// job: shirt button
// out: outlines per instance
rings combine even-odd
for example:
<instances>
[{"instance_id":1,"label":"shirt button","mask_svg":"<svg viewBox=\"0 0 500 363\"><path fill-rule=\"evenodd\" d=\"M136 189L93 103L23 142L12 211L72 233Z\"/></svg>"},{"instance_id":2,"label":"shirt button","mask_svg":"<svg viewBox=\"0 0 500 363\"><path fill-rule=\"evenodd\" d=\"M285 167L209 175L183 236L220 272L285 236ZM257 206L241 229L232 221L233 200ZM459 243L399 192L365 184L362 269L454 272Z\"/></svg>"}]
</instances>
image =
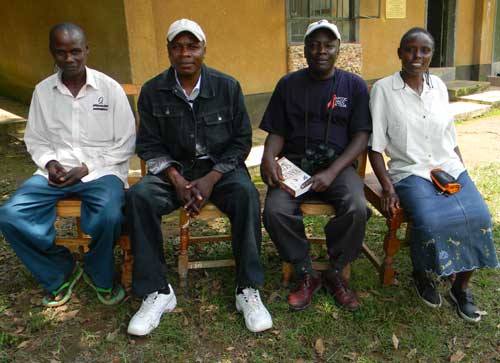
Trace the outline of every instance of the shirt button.
<instances>
[{"instance_id":1,"label":"shirt button","mask_svg":"<svg viewBox=\"0 0 500 363\"><path fill-rule=\"evenodd\" d=\"M431 158L431 154L428 154L428 157Z\"/></svg>"},{"instance_id":2,"label":"shirt button","mask_svg":"<svg viewBox=\"0 0 500 363\"><path fill-rule=\"evenodd\" d=\"M425 119L426 117L424 114L423 118Z\"/></svg>"}]
</instances>

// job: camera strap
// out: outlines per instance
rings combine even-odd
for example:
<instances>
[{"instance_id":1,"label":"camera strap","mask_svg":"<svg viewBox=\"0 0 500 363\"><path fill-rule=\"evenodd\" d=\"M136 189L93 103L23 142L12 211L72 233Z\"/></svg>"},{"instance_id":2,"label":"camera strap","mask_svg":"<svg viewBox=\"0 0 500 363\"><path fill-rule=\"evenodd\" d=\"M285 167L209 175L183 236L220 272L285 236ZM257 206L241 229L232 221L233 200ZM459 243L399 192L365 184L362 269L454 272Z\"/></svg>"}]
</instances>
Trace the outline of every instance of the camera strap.
<instances>
[{"instance_id":1,"label":"camera strap","mask_svg":"<svg viewBox=\"0 0 500 363\"><path fill-rule=\"evenodd\" d=\"M329 112L328 117L324 143L328 145L328 140L330 132L331 124L333 116L336 100L336 71L333 76L330 90L328 94L329 99L328 99L326 107ZM309 132L308 128L309 124L309 95L308 90L306 87L305 102L305 147L304 151L308 149L308 138ZM320 107L320 116L321 114L321 105Z\"/></svg>"}]
</instances>

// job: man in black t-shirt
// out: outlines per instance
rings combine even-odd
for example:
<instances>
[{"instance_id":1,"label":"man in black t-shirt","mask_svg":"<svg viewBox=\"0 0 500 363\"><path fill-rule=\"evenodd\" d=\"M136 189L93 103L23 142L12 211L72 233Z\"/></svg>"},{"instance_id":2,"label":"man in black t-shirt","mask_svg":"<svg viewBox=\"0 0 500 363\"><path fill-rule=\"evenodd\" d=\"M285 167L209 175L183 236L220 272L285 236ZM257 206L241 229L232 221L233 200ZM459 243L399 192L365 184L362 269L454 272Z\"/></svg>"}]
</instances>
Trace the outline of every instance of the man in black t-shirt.
<instances>
[{"instance_id":1,"label":"man in black t-shirt","mask_svg":"<svg viewBox=\"0 0 500 363\"><path fill-rule=\"evenodd\" d=\"M259 127L268 132L261 167L263 181L269 186L264 209L264 224L283 259L293 264L300 281L299 288L288 296L289 307L294 310L302 310L310 304L314 293L323 285L330 291L338 304L352 312L360 306L356 296L348 287L342 276L342 270L360 254L367 217L367 208L363 190L363 182L356 172L354 165L356 159L366 149L371 127L368 91L365 82L357 75L335 68L335 63L339 49L341 36L336 26L325 19L309 25L306 32L304 52L309 67L284 76L278 83ZM336 215L324 226L331 268L323 274L323 282L313 269L299 205L308 198L322 200L334 206ZM282 177L280 167L275 159L284 156L312 175L310 192L295 198L279 187L279 181Z\"/></svg>"}]
</instances>

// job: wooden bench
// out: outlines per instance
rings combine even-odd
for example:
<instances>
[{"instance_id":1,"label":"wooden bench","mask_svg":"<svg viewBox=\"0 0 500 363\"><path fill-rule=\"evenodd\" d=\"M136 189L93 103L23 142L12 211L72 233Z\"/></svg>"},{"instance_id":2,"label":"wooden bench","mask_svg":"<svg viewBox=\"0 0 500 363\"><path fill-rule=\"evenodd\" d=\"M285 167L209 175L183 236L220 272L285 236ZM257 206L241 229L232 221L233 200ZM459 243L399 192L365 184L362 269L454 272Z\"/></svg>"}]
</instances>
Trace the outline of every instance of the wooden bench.
<instances>
[{"instance_id":1,"label":"wooden bench","mask_svg":"<svg viewBox=\"0 0 500 363\"><path fill-rule=\"evenodd\" d=\"M180 249L178 261L178 270L181 286L186 286L188 270L194 269L232 266L236 265L233 259L215 260L202 260L190 261L188 257L188 246L200 243L214 243L231 240L231 235L201 236L191 236L190 231L190 225L193 220L208 220L222 217L225 215L212 204L208 203L202 209L198 216L191 218L181 210L179 218L180 234ZM301 209L304 215L330 215L334 214L334 210L331 205L318 201L308 201L302 204ZM376 255L363 243L362 251L379 272L382 268L382 264ZM358 166L357 170L360 176L364 177L366 165L367 155L365 151L358 159ZM284 263L282 268L283 270L283 284L288 285L293 268L290 264ZM316 269L323 270L330 266L325 262L314 262L313 267ZM325 239L314 237L308 239L310 243L325 243ZM348 266L344 271L344 276L348 277L350 271Z\"/></svg>"},{"instance_id":2,"label":"wooden bench","mask_svg":"<svg viewBox=\"0 0 500 363\"><path fill-rule=\"evenodd\" d=\"M65 247L71 251L78 254L80 258L89 250L89 246L91 242L91 237L83 232L81 228L81 199L74 197L60 199L56 206L56 213L57 217L70 217L75 219L77 232L75 237L61 237L57 236L54 243ZM131 244L127 234L123 233L117 242L123 253L121 267L121 283L125 290L129 293L132 283L132 279L133 257L131 251ZM137 96L140 90L140 86L131 84L123 84L122 86L125 92L129 96ZM138 181L140 177L129 177L127 182L131 185ZM144 175L145 169L144 164L141 162L141 175Z\"/></svg>"}]
</instances>

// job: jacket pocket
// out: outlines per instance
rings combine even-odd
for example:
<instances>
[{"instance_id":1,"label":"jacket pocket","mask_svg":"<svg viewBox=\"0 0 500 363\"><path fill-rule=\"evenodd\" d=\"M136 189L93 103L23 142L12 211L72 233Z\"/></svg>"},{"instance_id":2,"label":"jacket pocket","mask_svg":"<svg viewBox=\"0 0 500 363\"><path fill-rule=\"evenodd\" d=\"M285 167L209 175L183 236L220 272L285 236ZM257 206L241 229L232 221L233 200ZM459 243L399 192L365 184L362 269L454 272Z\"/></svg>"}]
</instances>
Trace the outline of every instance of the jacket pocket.
<instances>
[{"instance_id":1,"label":"jacket pocket","mask_svg":"<svg viewBox=\"0 0 500 363\"><path fill-rule=\"evenodd\" d=\"M174 142L182 131L183 129L183 124L182 119L185 113L184 110L177 105L163 104L153 104L153 115L158 122L158 126L160 130L160 135L162 139L168 142Z\"/></svg>"},{"instance_id":2,"label":"jacket pocket","mask_svg":"<svg viewBox=\"0 0 500 363\"><path fill-rule=\"evenodd\" d=\"M232 134L232 116L228 109L226 108L208 113L203 116L203 121L205 130L205 134L207 138L207 146L211 149L213 149L213 146L224 144L230 141Z\"/></svg>"}]
</instances>

